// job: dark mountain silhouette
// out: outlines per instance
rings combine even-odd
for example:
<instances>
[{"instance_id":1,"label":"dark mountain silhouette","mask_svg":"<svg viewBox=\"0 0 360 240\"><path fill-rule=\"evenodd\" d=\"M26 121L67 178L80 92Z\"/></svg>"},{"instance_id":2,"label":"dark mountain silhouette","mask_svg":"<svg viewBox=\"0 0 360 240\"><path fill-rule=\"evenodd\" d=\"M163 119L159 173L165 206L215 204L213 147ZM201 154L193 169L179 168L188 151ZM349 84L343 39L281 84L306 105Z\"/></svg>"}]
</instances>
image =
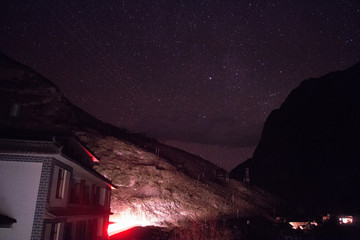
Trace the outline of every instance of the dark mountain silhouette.
<instances>
[{"instance_id":1,"label":"dark mountain silhouette","mask_svg":"<svg viewBox=\"0 0 360 240\"><path fill-rule=\"evenodd\" d=\"M259 216L268 217L267 212L272 209L274 199L269 195L258 189L249 190L245 185L234 180L225 181L226 171L199 157L186 152L160 143L155 139L150 138L142 134L133 134L124 129L100 121L69 102L54 84L31 69L10 59L4 55L0 54L0 137L7 137L16 133L23 135L61 134L73 134L101 161L94 169L111 180L119 187L113 191L111 206L116 221L133 222L134 225L177 225L183 221L200 221L206 219L214 219L224 216Z\"/></svg>"},{"instance_id":2,"label":"dark mountain silhouette","mask_svg":"<svg viewBox=\"0 0 360 240\"><path fill-rule=\"evenodd\" d=\"M344 71L333 72L317 79L309 79L302 82L299 87L293 90L279 109L272 111L265 123L261 138L252 158L241 164L231 171L231 176L240 180L244 179L245 169L248 168L251 182L275 193L297 205L298 210L316 210L316 213L337 212L360 213L360 193L358 185L360 181L360 62L352 67Z\"/></svg>"}]
</instances>

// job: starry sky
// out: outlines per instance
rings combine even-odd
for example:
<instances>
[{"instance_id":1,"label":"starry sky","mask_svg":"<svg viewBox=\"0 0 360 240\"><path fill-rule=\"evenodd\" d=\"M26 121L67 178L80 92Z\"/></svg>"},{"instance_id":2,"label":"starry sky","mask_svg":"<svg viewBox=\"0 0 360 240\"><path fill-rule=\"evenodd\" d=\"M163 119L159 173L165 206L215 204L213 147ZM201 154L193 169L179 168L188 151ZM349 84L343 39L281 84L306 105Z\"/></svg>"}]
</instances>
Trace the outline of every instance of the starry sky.
<instances>
[{"instance_id":1,"label":"starry sky","mask_svg":"<svg viewBox=\"0 0 360 240\"><path fill-rule=\"evenodd\" d=\"M0 51L20 62L31 67L56 84L71 102L103 121L157 138L162 142L193 152L229 170L250 157L259 140L264 122L271 111L279 107L291 90L299 85L302 80L313 77L318 77L332 71L345 69L360 60L360 0L300 1L290 0L286 1L194 0L162 0L72 1L68 0L34 1L2 0L0 4Z\"/></svg>"}]
</instances>

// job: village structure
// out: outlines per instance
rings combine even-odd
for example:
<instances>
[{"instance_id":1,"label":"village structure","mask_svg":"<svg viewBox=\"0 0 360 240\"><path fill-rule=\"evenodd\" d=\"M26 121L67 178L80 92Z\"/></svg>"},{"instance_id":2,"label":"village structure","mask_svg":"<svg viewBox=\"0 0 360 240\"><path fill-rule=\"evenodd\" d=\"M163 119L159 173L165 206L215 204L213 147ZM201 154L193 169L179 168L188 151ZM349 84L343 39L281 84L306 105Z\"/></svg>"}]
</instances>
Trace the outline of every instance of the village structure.
<instances>
[{"instance_id":1,"label":"village structure","mask_svg":"<svg viewBox=\"0 0 360 240\"><path fill-rule=\"evenodd\" d=\"M111 189L115 186L91 167L98 161L81 143L71 136L41 136L27 135L25 136L11 136L0 139L0 239L33 240L56 240L60 239L73 240L100 240L107 239L107 229L110 213L110 201Z\"/></svg>"}]
</instances>

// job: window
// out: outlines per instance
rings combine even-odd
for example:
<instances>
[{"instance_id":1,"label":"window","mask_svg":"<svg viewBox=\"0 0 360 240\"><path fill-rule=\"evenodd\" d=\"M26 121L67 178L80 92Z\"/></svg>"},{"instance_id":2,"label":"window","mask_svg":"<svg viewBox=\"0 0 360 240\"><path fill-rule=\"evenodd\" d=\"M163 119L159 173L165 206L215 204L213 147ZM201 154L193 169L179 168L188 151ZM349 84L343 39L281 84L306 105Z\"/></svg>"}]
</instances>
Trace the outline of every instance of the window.
<instances>
[{"instance_id":1,"label":"window","mask_svg":"<svg viewBox=\"0 0 360 240\"><path fill-rule=\"evenodd\" d=\"M100 193L100 199L99 204L100 202L100 206L102 206L106 208L108 208L110 205L110 189L105 188L101 188Z\"/></svg>"},{"instance_id":2,"label":"window","mask_svg":"<svg viewBox=\"0 0 360 240\"><path fill-rule=\"evenodd\" d=\"M85 221L82 221L77 223L76 232L76 239L79 240L87 240L86 233L86 225L87 225Z\"/></svg>"},{"instance_id":3,"label":"window","mask_svg":"<svg viewBox=\"0 0 360 240\"><path fill-rule=\"evenodd\" d=\"M105 192L106 190L105 194L105 198L104 205L105 207L109 207L110 205L110 196L111 198L110 193L110 189L106 189Z\"/></svg>"},{"instance_id":4,"label":"window","mask_svg":"<svg viewBox=\"0 0 360 240\"><path fill-rule=\"evenodd\" d=\"M56 194L56 198L58 199L62 199L64 198L65 182L65 178L66 174L64 169L59 168L58 173L57 185Z\"/></svg>"},{"instance_id":5,"label":"window","mask_svg":"<svg viewBox=\"0 0 360 240\"><path fill-rule=\"evenodd\" d=\"M90 187L89 185L85 185L84 187L83 200L83 204L84 204L88 205L90 202Z\"/></svg>"},{"instance_id":6,"label":"window","mask_svg":"<svg viewBox=\"0 0 360 240\"><path fill-rule=\"evenodd\" d=\"M97 185L96 190L94 196L94 205L99 206L100 204L100 187L98 186Z\"/></svg>"},{"instance_id":7,"label":"window","mask_svg":"<svg viewBox=\"0 0 360 240\"><path fill-rule=\"evenodd\" d=\"M71 226L74 225L70 222L68 222L65 224L64 239L66 240L70 240L74 239L72 238L73 236L71 235L73 235L72 231L73 227Z\"/></svg>"},{"instance_id":8,"label":"window","mask_svg":"<svg viewBox=\"0 0 360 240\"><path fill-rule=\"evenodd\" d=\"M70 182L70 203L77 204L81 203L80 202L80 183L77 183L73 178Z\"/></svg>"},{"instance_id":9,"label":"window","mask_svg":"<svg viewBox=\"0 0 360 240\"><path fill-rule=\"evenodd\" d=\"M58 240L59 237L60 223L52 223L51 225L50 236L50 240Z\"/></svg>"},{"instance_id":10,"label":"window","mask_svg":"<svg viewBox=\"0 0 360 240\"><path fill-rule=\"evenodd\" d=\"M98 232L97 219L91 219L93 220L88 220L88 227L87 240L92 240L99 239L98 236Z\"/></svg>"},{"instance_id":11,"label":"window","mask_svg":"<svg viewBox=\"0 0 360 240\"><path fill-rule=\"evenodd\" d=\"M91 197L92 198L91 203L92 205L99 206L100 194L100 187L95 185L96 184L92 184Z\"/></svg>"}]
</instances>

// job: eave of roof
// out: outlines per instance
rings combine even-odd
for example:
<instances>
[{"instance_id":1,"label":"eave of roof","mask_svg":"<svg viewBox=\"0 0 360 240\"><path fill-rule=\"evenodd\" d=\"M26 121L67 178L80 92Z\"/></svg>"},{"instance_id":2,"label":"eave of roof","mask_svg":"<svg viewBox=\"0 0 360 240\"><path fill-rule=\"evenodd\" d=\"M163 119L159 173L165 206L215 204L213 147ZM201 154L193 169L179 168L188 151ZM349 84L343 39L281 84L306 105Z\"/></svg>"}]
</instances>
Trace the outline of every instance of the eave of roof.
<instances>
[{"instance_id":1,"label":"eave of roof","mask_svg":"<svg viewBox=\"0 0 360 240\"><path fill-rule=\"evenodd\" d=\"M40 140L36 137L32 141L31 138L28 134L24 140L21 135L17 134L11 138L0 138L0 153L4 153L13 154L13 153L20 154L38 154L53 155L57 155L61 156L78 165L96 177L99 178L108 184L110 188L114 189L118 188L111 181L96 171L90 166L74 159L70 156L62 151L61 142L57 142L58 137L54 136L41 136ZM78 140L71 136L60 136L59 139L70 138L75 142L80 145L82 150L90 159L95 158Z\"/></svg>"},{"instance_id":2,"label":"eave of roof","mask_svg":"<svg viewBox=\"0 0 360 240\"><path fill-rule=\"evenodd\" d=\"M60 148L50 141L34 141L26 140L4 139L0 139L0 152L5 153L9 152L16 153L36 153L51 154L55 154L60 153Z\"/></svg>"},{"instance_id":3,"label":"eave of roof","mask_svg":"<svg viewBox=\"0 0 360 240\"><path fill-rule=\"evenodd\" d=\"M92 168L80 162L76 161L71 158L68 157L68 156L61 153L60 155L63 157L64 157L70 161L71 161L80 166L87 171L96 177L99 178L108 184L110 188L115 189L118 187L112 183L111 180L108 179Z\"/></svg>"}]
</instances>

